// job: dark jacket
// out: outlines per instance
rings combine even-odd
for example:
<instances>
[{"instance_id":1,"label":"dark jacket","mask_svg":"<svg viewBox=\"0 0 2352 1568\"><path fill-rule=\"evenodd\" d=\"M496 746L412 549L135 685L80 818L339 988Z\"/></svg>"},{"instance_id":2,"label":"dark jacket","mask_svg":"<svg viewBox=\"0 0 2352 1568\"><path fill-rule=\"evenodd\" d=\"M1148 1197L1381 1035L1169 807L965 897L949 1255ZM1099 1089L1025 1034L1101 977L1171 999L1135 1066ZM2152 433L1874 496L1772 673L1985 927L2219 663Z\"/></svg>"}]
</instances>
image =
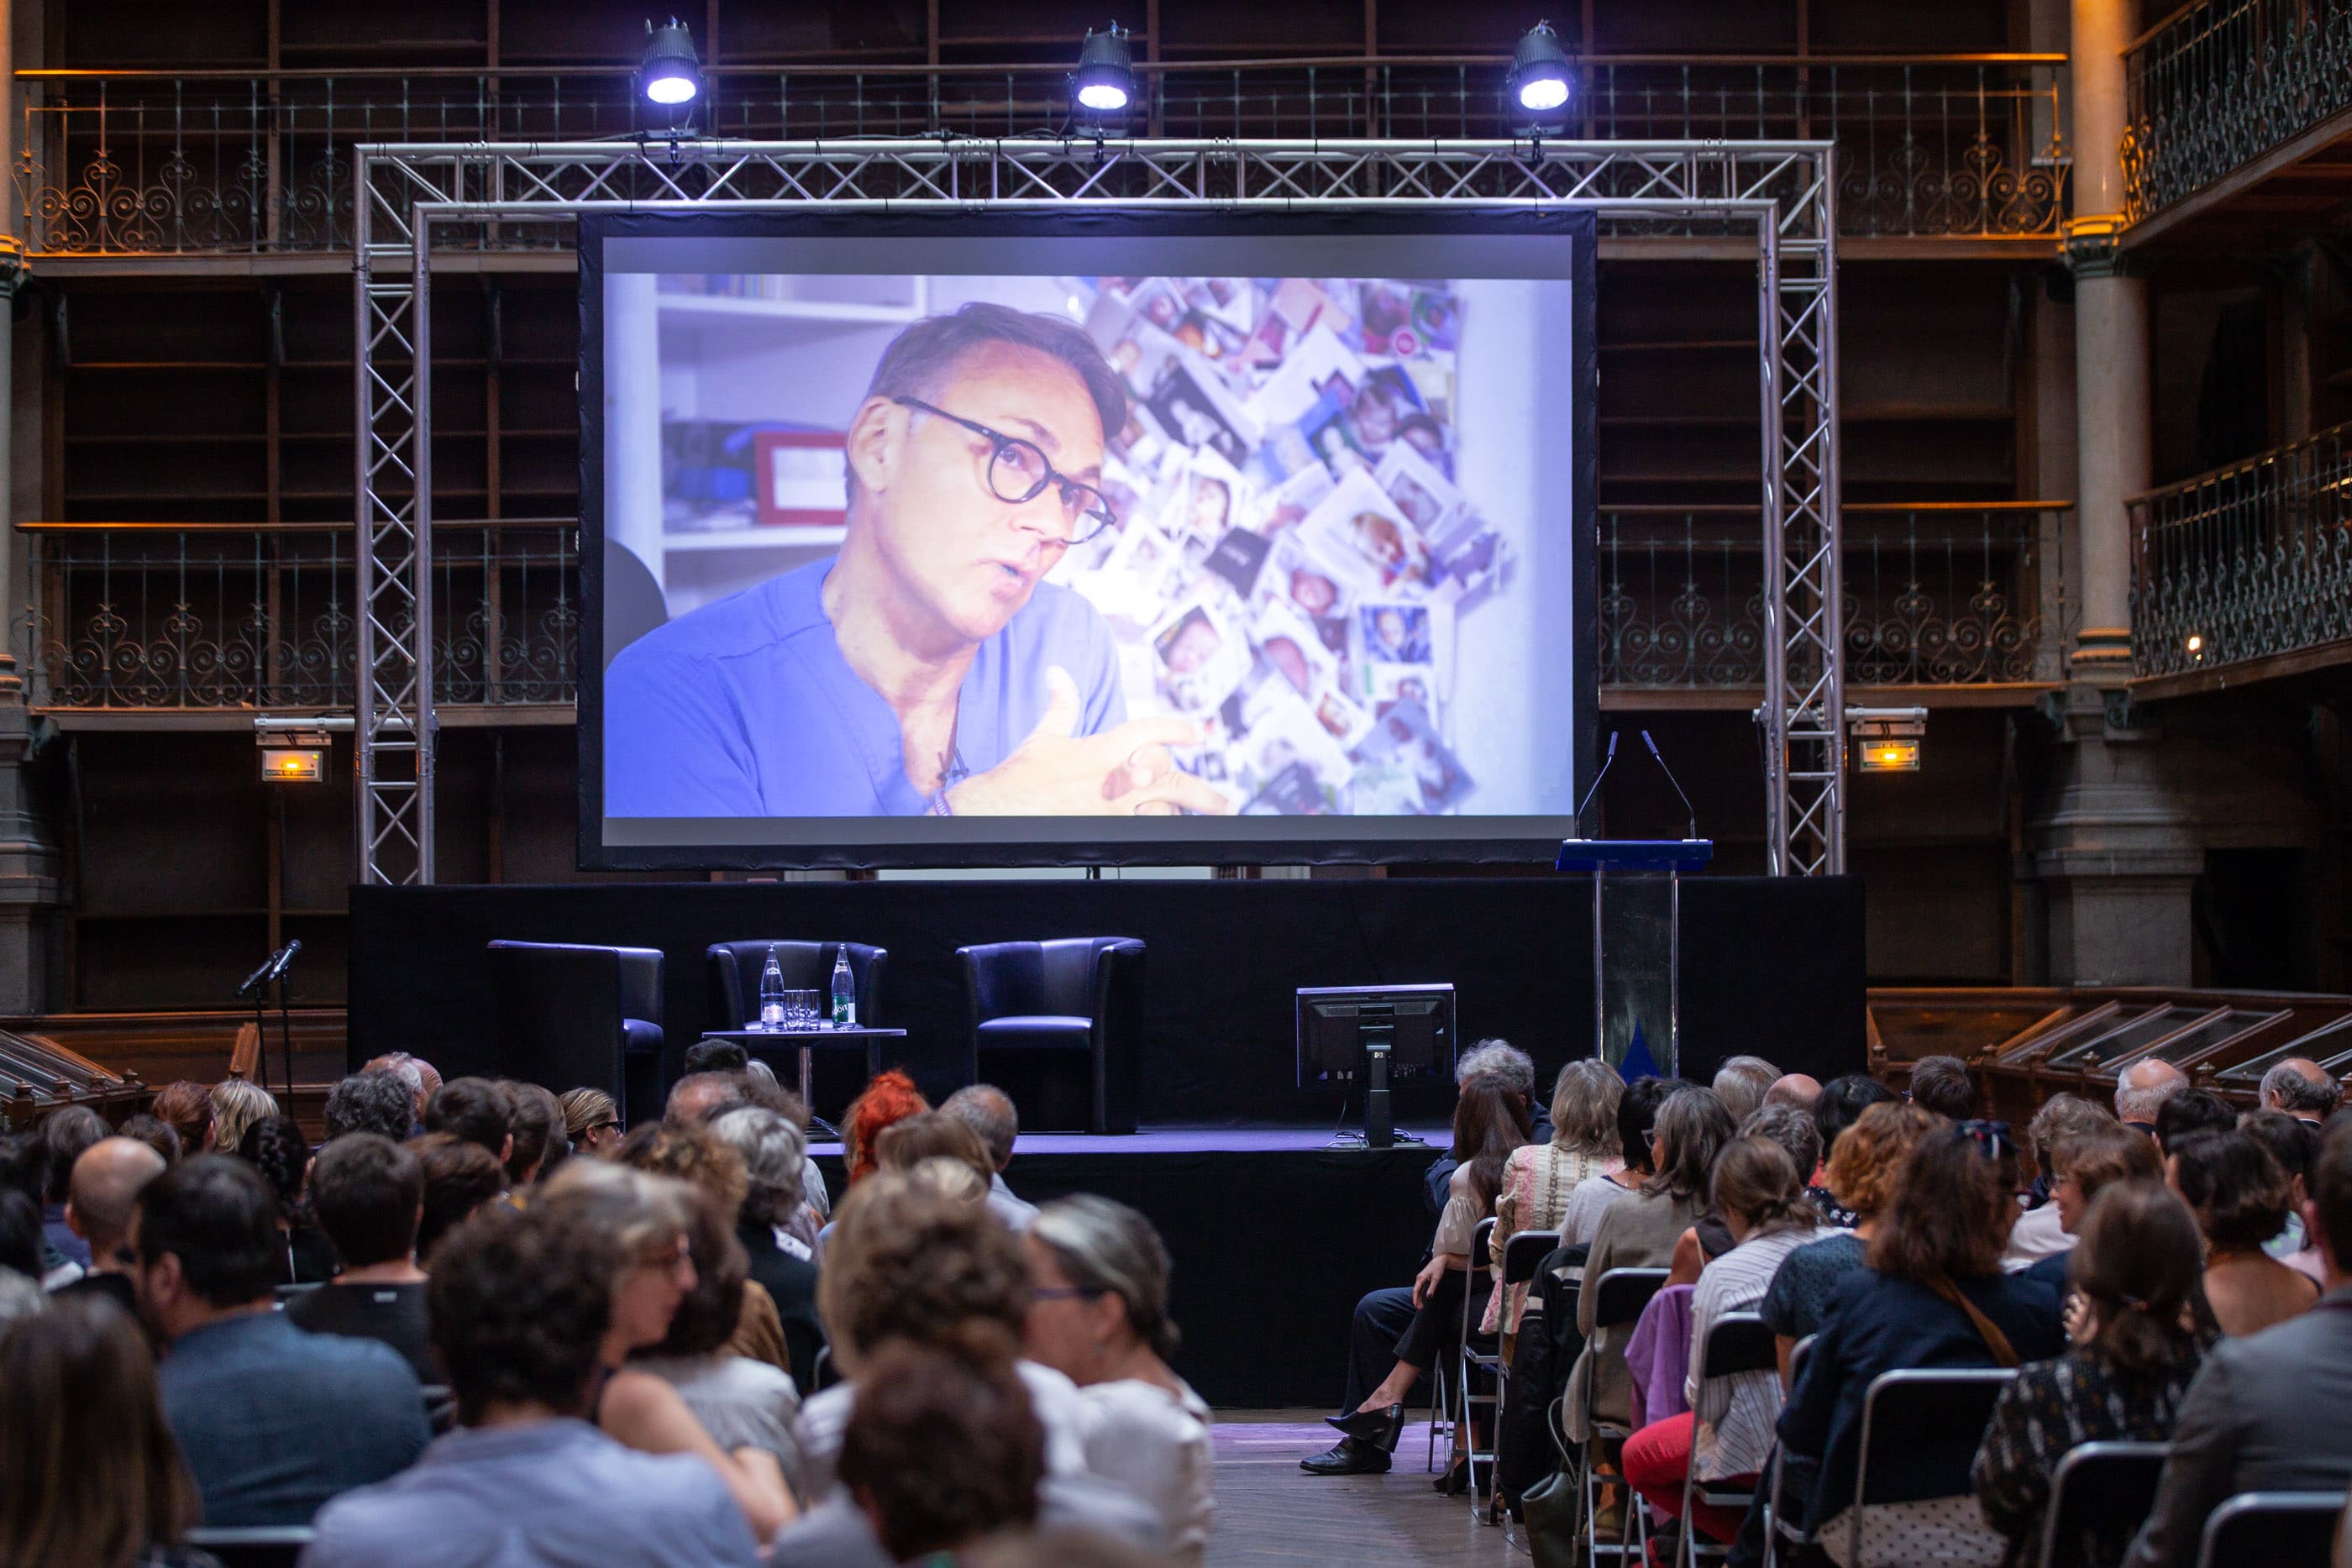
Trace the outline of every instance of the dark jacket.
<instances>
[{"instance_id":1,"label":"dark jacket","mask_svg":"<svg viewBox=\"0 0 2352 1568\"><path fill-rule=\"evenodd\" d=\"M750 1259L750 1277L766 1290L774 1301L786 1343L793 1379L803 1396L817 1391L814 1380L816 1356L826 1342L824 1327L816 1311L815 1297L819 1270L815 1265L782 1250L771 1228L746 1220L739 1225L738 1235Z\"/></svg>"}]
</instances>

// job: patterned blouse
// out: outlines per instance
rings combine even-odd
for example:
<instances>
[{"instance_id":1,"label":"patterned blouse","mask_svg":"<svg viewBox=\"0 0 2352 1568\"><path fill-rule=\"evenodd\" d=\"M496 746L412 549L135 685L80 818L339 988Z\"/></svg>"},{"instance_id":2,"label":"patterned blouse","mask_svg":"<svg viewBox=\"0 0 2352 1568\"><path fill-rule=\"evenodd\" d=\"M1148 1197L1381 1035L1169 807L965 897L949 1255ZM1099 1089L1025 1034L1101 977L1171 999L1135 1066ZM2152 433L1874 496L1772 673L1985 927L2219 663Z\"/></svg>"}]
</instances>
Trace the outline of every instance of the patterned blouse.
<instances>
[{"instance_id":1,"label":"patterned blouse","mask_svg":"<svg viewBox=\"0 0 2352 1568\"><path fill-rule=\"evenodd\" d=\"M1552 1144L1523 1145L1510 1153L1496 1200L1490 1251L1496 1286L1485 1311L1481 1333L1516 1334L1528 1288L1523 1283L1505 1290L1501 1280L1508 1238L1522 1231L1559 1229L1570 1197L1581 1181L1622 1170L1622 1159Z\"/></svg>"},{"instance_id":2,"label":"patterned blouse","mask_svg":"<svg viewBox=\"0 0 2352 1568\"><path fill-rule=\"evenodd\" d=\"M2000 1395L1973 1466L1973 1481L1984 1517L2010 1541L2005 1564L2031 1563L2036 1557L2053 1473L2066 1452L2091 1441L2162 1441L2168 1440L2180 1402L2199 1366L2195 1358L2151 1375L2125 1372L2096 1347L2074 1346L2054 1360L2026 1364ZM2086 1542L2084 1561L2094 1568L2116 1568L2132 1543L2128 1528L2111 1538Z\"/></svg>"}]
</instances>

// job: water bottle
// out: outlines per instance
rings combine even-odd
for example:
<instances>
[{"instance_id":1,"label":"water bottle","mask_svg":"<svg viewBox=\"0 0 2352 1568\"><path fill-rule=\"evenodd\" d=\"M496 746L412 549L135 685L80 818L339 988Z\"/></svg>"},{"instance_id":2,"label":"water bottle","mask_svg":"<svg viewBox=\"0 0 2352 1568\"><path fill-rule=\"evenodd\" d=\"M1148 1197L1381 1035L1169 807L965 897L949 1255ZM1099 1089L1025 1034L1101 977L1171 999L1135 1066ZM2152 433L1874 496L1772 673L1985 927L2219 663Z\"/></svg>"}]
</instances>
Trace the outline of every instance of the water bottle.
<instances>
[{"instance_id":1,"label":"water bottle","mask_svg":"<svg viewBox=\"0 0 2352 1568\"><path fill-rule=\"evenodd\" d=\"M764 1030L782 1030L785 1021L785 986L776 948L771 945L760 981L760 1027Z\"/></svg>"},{"instance_id":2,"label":"water bottle","mask_svg":"<svg viewBox=\"0 0 2352 1568\"><path fill-rule=\"evenodd\" d=\"M837 949L836 962L831 977L832 1019L836 1028L850 1028L856 1025L856 1006L855 985L845 947Z\"/></svg>"}]
</instances>

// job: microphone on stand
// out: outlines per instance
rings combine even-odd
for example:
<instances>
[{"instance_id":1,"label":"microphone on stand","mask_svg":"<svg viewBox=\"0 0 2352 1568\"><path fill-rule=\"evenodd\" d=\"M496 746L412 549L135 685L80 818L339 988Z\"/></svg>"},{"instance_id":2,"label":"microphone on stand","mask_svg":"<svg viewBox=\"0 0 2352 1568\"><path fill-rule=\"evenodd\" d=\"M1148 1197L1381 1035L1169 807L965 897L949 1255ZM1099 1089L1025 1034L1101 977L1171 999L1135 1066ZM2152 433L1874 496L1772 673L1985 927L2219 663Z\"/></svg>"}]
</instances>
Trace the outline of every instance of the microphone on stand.
<instances>
[{"instance_id":1,"label":"microphone on stand","mask_svg":"<svg viewBox=\"0 0 2352 1568\"><path fill-rule=\"evenodd\" d=\"M1611 731L1602 768L1597 772L1584 797L1572 815L1574 837L1584 838L1581 823L1582 813L1597 791L1613 762L1620 732Z\"/></svg>"},{"instance_id":2,"label":"microphone on stand","mask_svg":"<svg viewBox=\"0 0 2352 1568\"><path fill-rule=\"evenodd\" d=\"M1696 830L1696 811L1687 796L1665 762L1658 747L1645 728L1639 732L1648 750L1685 805L1688 818L1686 839L1696 840L1698 836Z\"/></svg>"},{"instance_id":3,"label":"microphone on stand","mask_svg":"<svg viewBox=\"0 0 2352 1568\"><path fill-rule=\"evenodd\" d=\"M274 952L237 987L235 995L240 998L248 997L278 977L291 954L300 946L299 939Z\"/></svg>"},{"instance_id":4,"label":"microphone on stand","mask_svg":"<svg viewBox=\"0 0 2352 1568\"><path fill-rule=\"evenodd\" d=\"M268 966L265 983L282 979L289 968L293 959L302 948L303 945L299 938L289 940L272 958Z\"/></svg>"}]
</instances>

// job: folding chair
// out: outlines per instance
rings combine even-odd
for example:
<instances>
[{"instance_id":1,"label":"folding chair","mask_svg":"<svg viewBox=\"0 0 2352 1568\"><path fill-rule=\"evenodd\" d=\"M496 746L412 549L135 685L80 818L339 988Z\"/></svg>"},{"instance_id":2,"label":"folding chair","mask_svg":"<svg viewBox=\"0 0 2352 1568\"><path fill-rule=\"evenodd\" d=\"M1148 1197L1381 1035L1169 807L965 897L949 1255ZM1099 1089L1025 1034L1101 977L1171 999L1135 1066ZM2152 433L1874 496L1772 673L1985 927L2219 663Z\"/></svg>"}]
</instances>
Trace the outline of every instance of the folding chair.
<instances>
[{"instance_id":1,"label":"folding chair","mask_svg":"<svg viewBox=\"0 0 2352 1568\"><path fill-rule=\"evenodd\" d=\"M217 1557L225 1568L295 1568L303 1550L314 1537L310 1526L282 1526L278 1527L193 1528L188 1531L188 1545Z\"/></svg>"},{"instance_id":2,"label":"folding chair","mask_svg":"<svg viewBox=\"0 0 2352 1568\"><path fill-rule=\"evenodd\" d=\"M429 1429L435 1436L444 1435L455 1427L457 1414L454 1395L449 1385L442 1384L421 1385L420 1393Z\"/></svg>"},{"instance_id":3,"label":"folding chair","mask_svg":"<svg viewBox=\"0 0 2352 1568\"><path fill-rule=\"evenodd\" d=\"M1877 1444L1906 1445L1918 1433L1983 1431L2001 1390L2015 1377L2014 1368L1948 1368L1944 1369L1903 1369L1882 1374L1873 1380L1865 1395L1853 1498L1850 1510L1847 1568L1867 1568L1862 1549L1872 1458Z\"/></svg>"},{"instance_id":4,"label":"folding chair","mask_svg":"<svg viewBox=\"0 0 2352 1568\"><path fill-rule=\"evenodd\" d=\"M1509 1392L1510 1368L1501 1353L1500 1337L1474 1334L1473 1324L1483 1316L1483 1301L1465 1292L1461 1363L1466 1403L1467 1378L1472 1369L1481 1371L1495 1378L1496 1392L1489 1400L1494 1411L1494 1436L1489 1455L1490 1478L1500 1478L1504 1402ZM1501 1287L1505 1290L1532 1281L1544 1258L1559 1249L1559 1233L1555 1229L1517 1232L1506 1241ZM1491 1218L1481 1222L1477 1234L1478 1257L1491 1257L1491 1237L1496 1222ZM1492 1496L1486 1521L1495 1523L1503 1506L1498 1484L1490 1489ZM1474 1458L1472 1497L1474 1515L1478 1514Z\"/></svg>"},{"instance_id":5,"label":"folding chair","mask_svg":"<svg viewBox=\"0 0 2352 1568\"><path fill-rule=\"evenodd\" d=\"M1622 1441L1633 1434L1627 1423L1600 1418L1593 1408L1593 1393L1599 1378L1597 1364L1588 1369L1584 1383L1583 1427L1589 1436L1583 1462L1585 1527L1589 1561L1596 1564L1603 1554L1615 1556L1621 1563L1646 1561L1646 1528L1638 1500L1627 1488L1624 1523L1616 1544L1604 1547L1597 1538L1601 1481L1591 1462L1591 1439ZM1588 1278L1582 1286L1594 1293L1593 1332L1634 1325L1651 1299L1664 1284L1670 1270L1662 1268L1612 1268L1596 1281ZM1591 1357L1596 1354L1589 1339L1584 1354Z\"/></svg>"},{"instance_id":6,"label":"folding chair","mask_svg":"<svg viewBox=\"0 0 2352 1568\"><path fill-rule=\"evenodd\" d=\"M1697 1350L1690 1373L1694 1383L1701 1385L1713 1379L1761 1371L1777 1375L1778 1364L1775 1335L1753 1312L1734 1312L1717 1320ZM1683 1563L1694 1568L1702 1557L1717 1562L1728 1557L1727 1546L1710 1541L1702 1542L1693 1521L1693 1502L1744 1510L1753 1501L1753 1483L1744 1489L1696 1479L1696 1414L1693 1457L1685 1473L1682 1510Z\"/></svg>"},{"instance_id":7,"label":"folding chair","mask_svg":"<svg viewBox=\"0 0 2352 1568\"><path fill-rule=\"evenodd\" d=\"M2091 1543L2101 1537L2127 1539L2150 1511L2168 1450L2166 1443L2102 1441L2081 1444L2063 1456L2053 1474L2040 1548L2039 1568L2087 1568Z\"/></svg>"},{"instance_id":8,"label":"folding chair","mask_svg":"<svg viewBox=\"0 0 2352 1568\"><path fill-rule=\"evenodd\" d=\"M1471 1381L1473 1370L1492 1372L1500 1363L1499 1338L1477 1333L1475 1326L1482 1313L1484 1298L1491 1288L1492 1270L1481 1266L1488 1255L1496 1220L1490 1217L1480 1220L1475 1231L1465 1285L1460 1334L1454 1355L1455 1406L1453 1416L1453 1455L1466 1459L1474 1519L1477 1511L1479 1465L1487 1465L1490 1479L1494 1472L1495 1450L1491 1445L1499 1438L1500 1387L1486 1395L1474 1392ZM1475 1409L1483 1405L1489 1412L1489 1448L1482 1452L1476 1448Z\"/></svg>"},{"instance_id":9,"label":"folding chair","mask_svg":"<svg viewBox=\"0 0 2352 1568\"><path fill-rule=\"evenodd\" d=\"M2197 1568L2283 1568L2288 1564L2320 1564L2328 1562L2337 1521L2347 1507L2347 1493L2316 1491L2254 1491L2234 1495L2214 1511L2206 1522Z\"/></svg>"},{"instance_id":10,"label":"folding chair","mask_svg":"<svg viewBox=\"0 0 2352 1568\"><path fill-rule=\"evenodd\" d=\"M1793 1523L1785 1490L1786 1448L1776 1443L1767 1490L1765 1568L1779 1568L1779 1552L1784 1542L1790 1549L1801 1550L1811 1544L1812 1536L1808 1525ZM1817 1336L1809 1334L1796 1342L1791 1351L1788 1391L1792 1393L1799 1384Z\"/></svg>"}]
</instances>

